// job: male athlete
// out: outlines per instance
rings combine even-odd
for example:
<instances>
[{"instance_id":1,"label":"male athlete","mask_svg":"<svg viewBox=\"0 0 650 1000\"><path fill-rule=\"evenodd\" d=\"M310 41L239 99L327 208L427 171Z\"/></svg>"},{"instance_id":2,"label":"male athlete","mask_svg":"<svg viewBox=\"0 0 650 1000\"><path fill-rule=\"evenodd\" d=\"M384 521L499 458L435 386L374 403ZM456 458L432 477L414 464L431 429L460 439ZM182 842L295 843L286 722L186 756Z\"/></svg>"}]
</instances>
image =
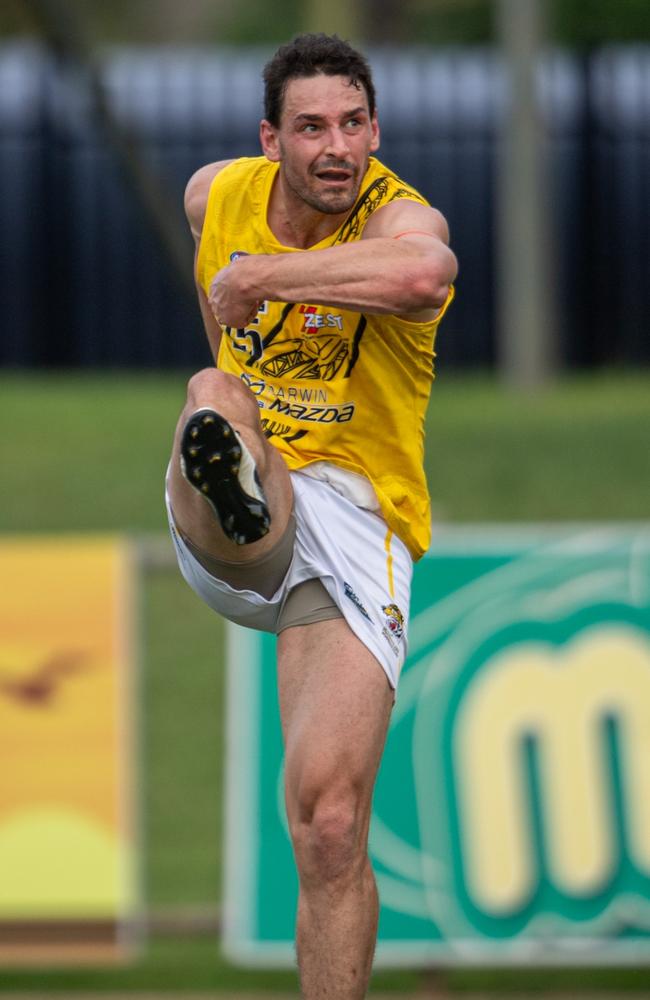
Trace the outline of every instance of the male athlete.
<instances>
[{"instance_id":1,"label":"male athlete","mask_svg":"<svg viewBox=\"0 0 650 1000\"><path fill-rule=\"evenodd\" d=\"M374 89L366 59L336 36L302 35L280 49L265 68L265 117L259 129L263 156L222 161L202 168L190 179L185 206L196 243L196 274L201 310L217 367L194 375L178 426L168 478L168 499L172 532L183 576L210 606L235 622L278 634L278 684L286 758L286 808L300 880L297 951L303 997L354 1000L366 996L376 935L379 902L366 848L372 793L405 651L412 563L429 546L429 500L423 470L423 424L432 378L434 335L452 293L456 267L444 219L414 190L371 155L380 146Z\"/></svg>"}]
</instances>

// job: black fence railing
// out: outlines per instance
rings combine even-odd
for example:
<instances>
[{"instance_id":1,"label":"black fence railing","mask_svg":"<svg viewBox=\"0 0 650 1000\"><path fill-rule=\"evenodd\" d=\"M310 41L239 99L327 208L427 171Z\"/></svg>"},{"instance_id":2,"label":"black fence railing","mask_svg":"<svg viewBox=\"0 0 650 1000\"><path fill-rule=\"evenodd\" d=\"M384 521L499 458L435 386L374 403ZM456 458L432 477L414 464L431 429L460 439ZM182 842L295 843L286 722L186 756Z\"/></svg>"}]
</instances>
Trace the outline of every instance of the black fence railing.
<instances>
[{"instance_id":1,"label":"black fence railing","mask_svg":"<svg viewBox=\"0 0 650 1000\"><path fill-rule=\"evenodd\" d=\"M0 47L0 325L0 365L193 367L209 361L196 305L176 276L94 115L82 73L59 63L40 47L27 43ZM562 357L570 367L650 363L650 47L602 49L585 58L562 52L548 54L539 72L540 107L546 121L554 207L555 289ZM428 197L449 218L453 244L461 264L457 300L444 324L439 343L440 364L452 366L490 366L495 355L495 179L506 89L503 67L494 51L432 49L371 51L376 80L382 133L381 158ZM115 50L105 54L102 72L109 104L121 127L132 133L153 176L163 180L179 209L186 180L200 164L231 155L257 155L261 96L260 72L266 50Z\"/></svg>"}]
</instances>

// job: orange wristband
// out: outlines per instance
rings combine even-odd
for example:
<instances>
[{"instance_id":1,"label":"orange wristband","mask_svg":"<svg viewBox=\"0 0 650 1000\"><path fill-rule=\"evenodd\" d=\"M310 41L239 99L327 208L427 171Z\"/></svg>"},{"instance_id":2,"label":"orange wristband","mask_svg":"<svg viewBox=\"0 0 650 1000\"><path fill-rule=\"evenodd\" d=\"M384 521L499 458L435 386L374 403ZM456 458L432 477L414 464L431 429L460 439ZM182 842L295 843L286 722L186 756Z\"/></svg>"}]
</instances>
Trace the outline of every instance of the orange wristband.
<instances>
[{"instance_id":1,"label":"orange wristband","mask_svg":"<svg viewBox=\"0 0 650 1000\"><path fill-rule=\"evenodd\" d=\"M405 235L412 234L419 234L429 236L433 238L438 238L436 235L430 232L415 229L411 229L402 232L392 237L394 239L398 239Z\"/></svg>"}]
</instances>

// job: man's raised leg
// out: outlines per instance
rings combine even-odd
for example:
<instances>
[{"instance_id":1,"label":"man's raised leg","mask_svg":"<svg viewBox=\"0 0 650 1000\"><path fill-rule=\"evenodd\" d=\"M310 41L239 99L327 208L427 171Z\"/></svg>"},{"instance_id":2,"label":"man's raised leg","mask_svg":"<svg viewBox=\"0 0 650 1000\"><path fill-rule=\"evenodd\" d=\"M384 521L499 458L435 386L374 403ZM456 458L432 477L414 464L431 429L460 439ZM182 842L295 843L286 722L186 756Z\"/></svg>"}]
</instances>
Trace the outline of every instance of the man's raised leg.
<instances>
[{"instance_id":1,"label":"man's raised leg","mask_svg":"<svg viewBox=\"0 0 650 1000\"><path fill-rule=\"evenodd\" d=\"M292 489L286 464L280 455L266 439L262 431L257 403L249 389L235 376L210 368L199 372L190 379L186 404L177 425L168 480L168 488L175 521L180 532L196 546L211 556L233 562L257 559L271 549L284 533L292 507ZM251 522L250 509L242 508L242 524L232 515L233 501L239 493L252 492L250 507L257 515L257 478L261 489L264 508L270 513L270 521L259 519L267 530L256 540L240 545L233 538L242 538ZM210 459L222 464L213 466L216 471L228 465L238 470L229 478L215 481L224 494L220 512L201 492L201 486L209 485ZM210 441L200 435L214 433L215 426L221 435L219 449L208 448ZM209 426L211 410L228 423ZM250 482L256 472L256 484L247 485L244 473ZM223 429L229 436L228 442L223 439Z\"/></svg>"},{"instance_id":2,"label":"man's raised leg","mask_svg":"<svg viewBox=\"0 0 650 1000\"><path fill-rule=\"evenodd\" d=\"M376 885L366 850L373 789L394 698L380 665L342 619L289 628L280 634L278 642L279 695L286 754L285 780L287 812L300 881L300 892L297 927L297 952L304 1000L360 1000L365 997L372 965L377 928L378 904Z\"/></svg>"}]
</instances>

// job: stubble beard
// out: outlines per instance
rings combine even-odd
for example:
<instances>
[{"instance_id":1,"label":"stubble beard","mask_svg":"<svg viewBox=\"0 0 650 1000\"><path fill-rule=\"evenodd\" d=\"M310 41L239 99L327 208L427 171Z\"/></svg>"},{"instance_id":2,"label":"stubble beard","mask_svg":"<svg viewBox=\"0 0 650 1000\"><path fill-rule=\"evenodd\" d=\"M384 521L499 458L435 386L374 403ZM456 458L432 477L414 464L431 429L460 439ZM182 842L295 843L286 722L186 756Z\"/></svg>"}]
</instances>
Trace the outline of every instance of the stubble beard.
<instances>
[{"instance_id":1,"label":"stubble beard","mask_svg":"<svg viewBox=\"0 0 650 1000\"><path fill-rule=\"evenodd\" d=\"M339 191L333 190L325 196L321 196L311 189L306 182L289 167L284 161L284 180L292 194L311 208L323 214L330 215L339 215L349 212L355 204L359 191L359 173L355 169L353 188L349 191Z\"/></svg>"}]
</instances>

